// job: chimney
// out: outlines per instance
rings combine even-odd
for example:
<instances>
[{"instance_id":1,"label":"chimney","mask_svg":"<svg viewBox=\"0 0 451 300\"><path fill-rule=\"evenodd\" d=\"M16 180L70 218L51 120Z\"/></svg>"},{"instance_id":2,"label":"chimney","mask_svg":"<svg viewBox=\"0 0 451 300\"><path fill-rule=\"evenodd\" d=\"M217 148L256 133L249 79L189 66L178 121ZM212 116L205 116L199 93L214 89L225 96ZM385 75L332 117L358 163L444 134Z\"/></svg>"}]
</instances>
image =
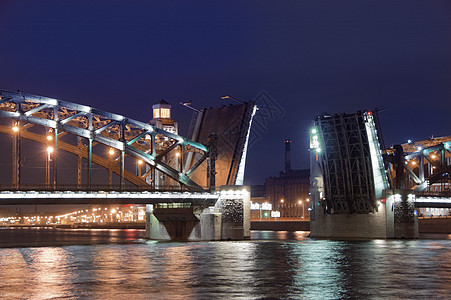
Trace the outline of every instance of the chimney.
<instances>
[{"instance_id":1,"label":"chimney","mask_svg":"<svg viewBox=\"0 0 451 300\"><path fill-rule=\"evenodd\" d=\"M291 170L291 140L287 139L283 142L285 142L285 172L287 172Z\"/></svg>"}]
</instances>

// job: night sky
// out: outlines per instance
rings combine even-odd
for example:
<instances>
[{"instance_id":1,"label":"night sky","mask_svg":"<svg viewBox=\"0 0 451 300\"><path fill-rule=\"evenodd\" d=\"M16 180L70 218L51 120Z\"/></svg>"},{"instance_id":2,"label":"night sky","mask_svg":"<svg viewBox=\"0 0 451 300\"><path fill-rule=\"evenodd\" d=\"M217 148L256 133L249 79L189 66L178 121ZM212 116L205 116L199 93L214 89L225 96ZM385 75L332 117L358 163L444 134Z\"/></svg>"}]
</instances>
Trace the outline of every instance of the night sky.
<instances>
[{"instance_id":1,"label":"night sky","mask_svg":"<svg viewBox=\"0 0 451 300\"><path fill-rule=\"evenodd\" d=\"M284 166L284 139L292 138L293 168L308 168L308 129L314 117L324 112L331 114L377 108L386 109L380 116L386 145L451 134L451 1L311 1L69 1L15 1L0 0L0 89L21 91L88 105L143 121L151 120L151 105L163 98L173 105L173 118L179 121L181 135L186 134L192 112L177 102L189 101L198 108L222 106L221 96L227 94L244 101L253 99L264 90L280 111L260 126L257 140L251 144L246 173L246 184L263 184L266 177L277 175Z\"/></svg>"}]
</instances>

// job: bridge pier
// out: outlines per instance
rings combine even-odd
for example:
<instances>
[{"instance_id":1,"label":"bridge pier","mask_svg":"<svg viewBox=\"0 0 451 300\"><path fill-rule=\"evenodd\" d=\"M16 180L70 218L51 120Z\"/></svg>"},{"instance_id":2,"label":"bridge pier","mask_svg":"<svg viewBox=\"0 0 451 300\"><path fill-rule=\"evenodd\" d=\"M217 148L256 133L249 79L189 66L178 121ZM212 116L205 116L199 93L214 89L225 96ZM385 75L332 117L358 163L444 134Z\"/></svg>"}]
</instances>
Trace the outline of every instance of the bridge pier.
<instances>
[{"instance_id":1,"label":"bridge pier","mask_svg":"<svg viewBox=\"0 0 451 300\"><path fill-rule=\"evenodd\" d=\"M186 241L209 240L240 240L250 238L250 194L248 188L241 186L222 186L219 192L218 199L214 205L192 205L189 203L162 203L155 205L146 205L146 238L157 240L181 240Z\"/></svg>"},{"instance_id":2,"label":"bridge pier","mask_svg":"<svg viewBox=\"0 0 451 300\"><path fill-rule=\"evenodd\" d=\"M319 195L313 196L310 228L311 226L311 237L328 238L380 238L384 239L395 238L419 238L418 221L414 206L415 202L415 196L412 190L384 190L382 199L377 202L377 211L366 214L329 214L324 212Z\"/></svg>"},{"instance_id":3,"label":"bridge pier","mask_svg":"<svg viewBox=\"0 0 451 300\"><path fill-rule=\"evenodd\" d=\"M415 212L415 195L413 191L404 189L403 190L397 189L393 189L389 190L384 190L383 194L385 198L387 225L387 234L389 238L419 238L418 216Z\"/></svg>"}]
</instances>

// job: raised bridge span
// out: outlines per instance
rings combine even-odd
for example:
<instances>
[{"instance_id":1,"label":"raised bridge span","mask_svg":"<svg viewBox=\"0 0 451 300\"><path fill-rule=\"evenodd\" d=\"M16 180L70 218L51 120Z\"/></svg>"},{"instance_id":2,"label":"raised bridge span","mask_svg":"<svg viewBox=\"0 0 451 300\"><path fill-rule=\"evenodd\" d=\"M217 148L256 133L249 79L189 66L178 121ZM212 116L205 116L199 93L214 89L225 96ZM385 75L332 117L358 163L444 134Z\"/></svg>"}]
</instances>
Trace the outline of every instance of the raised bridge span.
<instances>
[{"instance_id":1,"label":"raised bridge span","mask_svg":"<svg viewBox=\"0 0 451 300\"><path fill-rule=\"evenodd\" d=\"M415 208L424 207L451 207L451 173L451 137L436 138L394 146L386 151L381 134L378 130L377 113L370 111L359 111L351 114L322 115L314 118L314 124L310 131L311 174L310 179L311 207L311 236L326 237L388 238L399 237L418 237L418 222Z\"/></svg>"},{"instance_id":2,"label":"raised bridge span","mask_svg":"<svg viewBox=\"0 0 451 300\"><path fill-rule=\"evenodd\" d=\"M150 124L88 106L53 98L23 93L0 90L0 132L12 136L11 184L0 186L0 205L45 204L146 204L148 213L148 230L150 238L205 239L243 238L249 235L246 212L249 201L249 192L242 187L243 181L247 147L252 120L256 110L255 103L249 102L216 109L211 108L198 111L194 117L188 138ZM23 182L26 177L27 162L23 156L30 156L30 145L34 148L46 148L45 176L41 173L32 177L33 184ZM93 172L99 167L107 171L108 185L104 188L98 188L98 179ZM190 203L189 209L177 210L177 205L172 205L172 210L154 209L153 205L161 203ZM67 180L67 170L77 172L76 183ZM74 155L76 166L67 168L68 154ZM241 223L241 229L234 231L230 228ZM24 144L23 140L32 141L33 144ZM116 184L112 182L115 173ZM201 227L200 223L208 224Z\"/></svg>"}]
</instances>

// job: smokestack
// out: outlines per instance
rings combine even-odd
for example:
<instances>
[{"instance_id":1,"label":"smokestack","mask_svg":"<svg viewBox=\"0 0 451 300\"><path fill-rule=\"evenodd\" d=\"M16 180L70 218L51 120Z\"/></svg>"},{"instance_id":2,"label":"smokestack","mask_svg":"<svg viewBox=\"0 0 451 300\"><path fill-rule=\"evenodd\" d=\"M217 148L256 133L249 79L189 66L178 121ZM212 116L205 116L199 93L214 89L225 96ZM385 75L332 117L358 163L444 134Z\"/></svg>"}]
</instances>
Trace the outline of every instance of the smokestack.
<instances>
[{"instance_id":1,"label":"smokestack","mask_svg":"<svg viewBox=\"0 0 451 300\"><path fill-rule=\"evenodd\" d=\"M283 142L285 142L285 172L287 172L291 170L291 140L287 139Z\"/></svg>"}]
</instances>

